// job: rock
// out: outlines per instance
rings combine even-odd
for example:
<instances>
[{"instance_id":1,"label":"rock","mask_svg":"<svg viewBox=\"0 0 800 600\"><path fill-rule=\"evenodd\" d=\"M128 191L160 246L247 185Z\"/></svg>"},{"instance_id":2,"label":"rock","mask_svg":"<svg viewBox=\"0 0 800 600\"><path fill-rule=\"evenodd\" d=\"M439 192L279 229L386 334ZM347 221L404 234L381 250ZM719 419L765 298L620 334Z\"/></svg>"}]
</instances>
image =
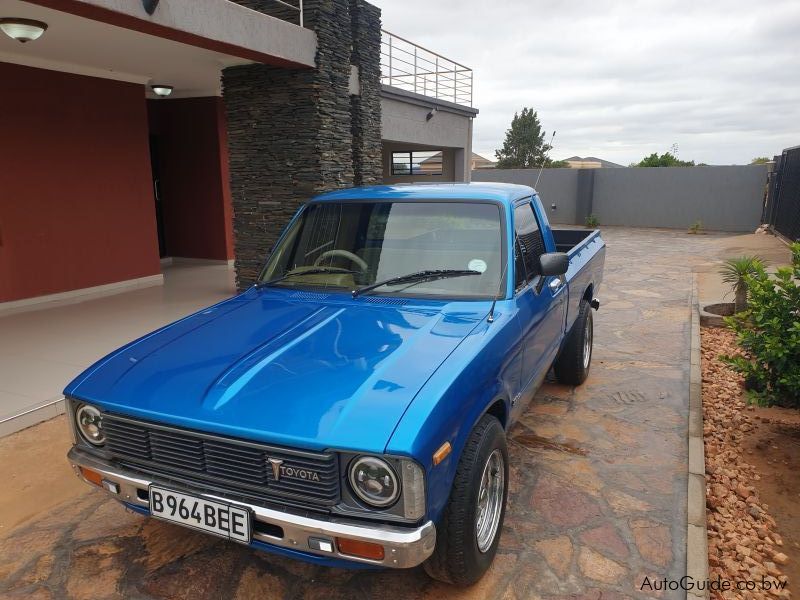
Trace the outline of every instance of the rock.
<instances>
[{"instance_id":1,"label":"rock","mask_svg":"<svg viewBox=\"0 0 800 600\"><path fill-rule=\"evenodd\" d=\"M536 543L536 547L552 570L560 577L564 577L567 575L571 561L573 552L572 544L569 538L564 536L542 540Z\"/></svg>"},{"instance_id":2,"label":"rock","mask_svg":"<svg viewBox=\"0 0 800 600\"><path fill-rule=\"evenodd\" d=\"M774 562L780 564L780 565L784 565L788 562L788 558L785 554L781 552L776 552L772 557Z\"/></svg>"},{"instance_id":3,"label":"rock","mask_svg":"<svg viewBox=\"0 0 800 600\"><path fill-rule=\"evenodd\" d=\"M603 556L603 555L586 547L582 547L579 555L578 561L581 571L586 577L609 584L618 582L626 572L625 568L616 562Z\"/></svg>"}]
</instances>

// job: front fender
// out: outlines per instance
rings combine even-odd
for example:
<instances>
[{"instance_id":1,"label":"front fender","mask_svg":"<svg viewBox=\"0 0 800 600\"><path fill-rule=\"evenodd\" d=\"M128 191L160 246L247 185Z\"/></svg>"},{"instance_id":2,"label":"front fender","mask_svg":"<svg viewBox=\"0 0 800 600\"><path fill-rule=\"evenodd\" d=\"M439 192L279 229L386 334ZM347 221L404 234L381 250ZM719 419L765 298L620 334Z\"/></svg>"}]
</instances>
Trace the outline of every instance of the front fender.
<instances>
[{"instance_id":1,"label":"front fender","mask_svg":"<svg viewBox=\"0 0 800 600\"><path fill-rule=\"evenodd\" d=\"M496 310L494 323L481 323L461 344L428 381L409 407L392 436L386 449L387 453L413 456L425 468L427 483L427 518L437 522L448 500L461 453L475 424L498 399L504 402L506 415L510 415L510 401L518 392L520 375L521 331L516 316L509 305L506 310ZM433 454L446 442L451 443L452 451L439 465L433 466Z\"/></svg>"}]
</instances>

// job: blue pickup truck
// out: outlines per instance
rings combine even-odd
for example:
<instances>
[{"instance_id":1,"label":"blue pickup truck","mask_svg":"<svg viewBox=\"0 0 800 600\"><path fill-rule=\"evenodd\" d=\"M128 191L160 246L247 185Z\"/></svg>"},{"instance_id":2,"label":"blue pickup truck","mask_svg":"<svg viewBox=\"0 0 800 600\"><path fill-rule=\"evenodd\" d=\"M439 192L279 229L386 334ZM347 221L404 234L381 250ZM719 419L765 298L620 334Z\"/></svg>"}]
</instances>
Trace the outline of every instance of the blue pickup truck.
<instances>
[{"instance_id":1,"label":"blue pickup truck","mask_svg":"<svg viewBox=\"0 0 800 600\"><path fill-rule=\"evenodd\" d=\"M588 375L592 353L593 323L606 248L598 231L551 229L536 191L528 187L498 184L446 184L372 187L337 191L314 198L298 211L271 252L258 282L242 293L138 339L95 363L64 390L75 441L67 457L80 478L105 490L130 509L258 548L325 565L408 568L422 564L434 578L465 586L480 579L497 551L510 481L506 434L551 368L561 382L578 386Z\"/></svg>"}]
</instances>

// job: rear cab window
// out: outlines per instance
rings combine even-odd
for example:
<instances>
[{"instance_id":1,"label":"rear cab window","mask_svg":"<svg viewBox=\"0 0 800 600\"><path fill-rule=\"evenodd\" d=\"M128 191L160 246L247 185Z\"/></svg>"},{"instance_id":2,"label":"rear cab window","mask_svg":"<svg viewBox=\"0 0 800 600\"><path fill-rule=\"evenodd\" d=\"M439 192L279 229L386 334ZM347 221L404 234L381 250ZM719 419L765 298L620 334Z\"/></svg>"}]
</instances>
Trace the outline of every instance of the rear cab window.
<instances>
[{"instance_id":1,"label":"rear cab window","mask_svg":"<svg viewBox=\"0 0 800 600\"><path fill-rule=\"evenodd\" d=\"M514 222L515 242L514 246L515 260L515 289L519 290L540 275L540 256L546 251L543 236L530 201L526 202L515 207L514 212Z\"/></svg>"}]
</instances>

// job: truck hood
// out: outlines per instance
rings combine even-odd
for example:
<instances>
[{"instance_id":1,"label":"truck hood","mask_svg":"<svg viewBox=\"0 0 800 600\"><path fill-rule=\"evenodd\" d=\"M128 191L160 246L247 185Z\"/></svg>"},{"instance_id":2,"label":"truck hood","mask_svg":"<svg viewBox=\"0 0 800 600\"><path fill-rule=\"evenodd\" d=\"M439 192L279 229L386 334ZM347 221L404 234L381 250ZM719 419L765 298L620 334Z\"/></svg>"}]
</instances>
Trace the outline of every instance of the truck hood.
<instances>
[{"instance_id":1,"label":"truck hood","mask_svg":"<svg viewBox=\"0 0 800 600\"><path fill-rule=\"evenodd\" d=\"M402 415L423 384L486 314L484 302L446 303L376 297L351 298L341 294L328 295L272 289L252 290L195 314L129 344L90 367L67 387L64 394L93 403L110 411L179 426L266 442L312 449L347 449L382 452Z\"/></svg>"}]
</instances>

